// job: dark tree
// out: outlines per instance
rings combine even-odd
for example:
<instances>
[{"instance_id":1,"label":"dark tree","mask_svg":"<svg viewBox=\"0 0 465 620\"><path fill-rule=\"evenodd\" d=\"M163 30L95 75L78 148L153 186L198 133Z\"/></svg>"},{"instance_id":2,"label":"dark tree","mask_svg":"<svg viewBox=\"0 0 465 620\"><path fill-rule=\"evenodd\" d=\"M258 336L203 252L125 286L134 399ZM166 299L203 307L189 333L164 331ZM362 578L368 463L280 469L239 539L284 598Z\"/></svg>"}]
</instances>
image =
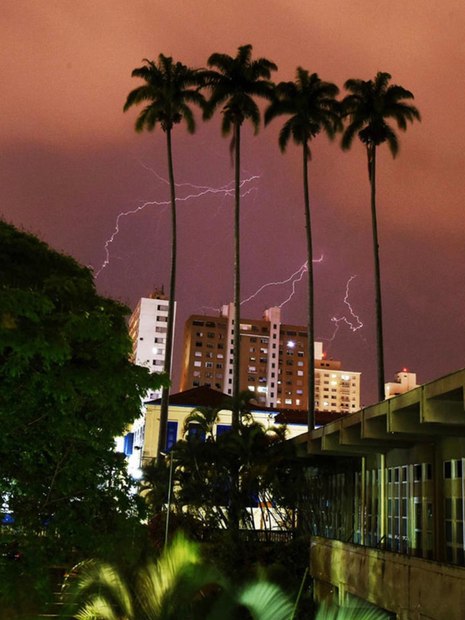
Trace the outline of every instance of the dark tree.
<instances>
[{"instance_id":1,"label":"dark tree","mask_svg":"<svg viewBox=\"0 0 465 620\"><path fill-rule=\"evenodd\" d=\"M340 126L340 119L338 103L335 99L339 91L338 87L334 84L322 81L316 73L310 74L299 66L295 82L282 82L276 87L274 99L264 114L267 125L275 117L284 115L289 117L280 131L279 140L280 149L284 152L290 139L302 148L304 203L306 235L308 280L307 323L309 360L307 378L308 404L308 430L315 428L315 403L314 304L313 249L308 174L308 165L311 158L310 142L322 131L332 138Z\"/></svg>"},{"instance_id":2,"label":"dark tree","mask_svg":"<svg viewBox=\"0 0 465 620\"><path fill-rule=\"evenodd\" d=\"M344 118L349 120L343 134L342 149L349 149L356 134L366 147L368 163L368 173L371 191L371 204L373 247L374 254L377 357L378 400L382 401L385 397L384 347L383 338L381 281L376 202L376 157L377 147L386 141L394 158L399 150L398 138L394 130L388 123L391 118L400 130L405 131L408 123L421 118L417 108L406 101L414 99L414 94L398 85L389 85L391 74L379 71L374 80L349 79L344 85L350 94L345 97L342 103Z\"/></svg>"},{"instance_id":3,"label":"dark tree","mask_svg":"<svg viewBox=\"0 0 465 620\"><path fill-rule=\"evenodd\" d=\"M135 128L139 133L145 129L152 131L159 125L166 137L171 209L171 263L168 314L164 368L164 372L170 377L173 346L177 248L176 221L176 192L173 163L172 144L172 129L184 119L190 134L195 132L195 120L190 105L204 106L204 96L198 91L203 81L202 72L196 69L190 68L179 62L174 63L172 58L159 54L158 62L145 60L145 65L132 71L132 76L142 79L145 83L129 93L124 107L124 111L135 105L146 103L136 121ZM163 387L162 396L158 454L165 450L168 412L169 385Z\"/></svg>"}]
</instances>

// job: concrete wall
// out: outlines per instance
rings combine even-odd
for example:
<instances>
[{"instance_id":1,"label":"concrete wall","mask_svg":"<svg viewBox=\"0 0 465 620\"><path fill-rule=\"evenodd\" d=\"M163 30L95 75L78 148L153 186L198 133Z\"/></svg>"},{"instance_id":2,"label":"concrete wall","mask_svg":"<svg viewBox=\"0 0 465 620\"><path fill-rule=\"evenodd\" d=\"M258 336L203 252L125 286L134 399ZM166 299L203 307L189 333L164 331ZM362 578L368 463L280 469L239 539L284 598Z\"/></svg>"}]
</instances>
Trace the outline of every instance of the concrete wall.
<instances>
[{"instance_id":1,"label":"concrete wall","mask_svg":"<svg viewBox=\"0 0 465 620\"><path fill-rule=\"evenodd\" d=\"M315 580L315 594L321 598L338 593L340 603L346 594L351 594L392 612L401 620L462 620L465 616L465 569L408 556L345 543L314 536L311 541L310 560L310 573Z\"/></svg>"}]
</instances>

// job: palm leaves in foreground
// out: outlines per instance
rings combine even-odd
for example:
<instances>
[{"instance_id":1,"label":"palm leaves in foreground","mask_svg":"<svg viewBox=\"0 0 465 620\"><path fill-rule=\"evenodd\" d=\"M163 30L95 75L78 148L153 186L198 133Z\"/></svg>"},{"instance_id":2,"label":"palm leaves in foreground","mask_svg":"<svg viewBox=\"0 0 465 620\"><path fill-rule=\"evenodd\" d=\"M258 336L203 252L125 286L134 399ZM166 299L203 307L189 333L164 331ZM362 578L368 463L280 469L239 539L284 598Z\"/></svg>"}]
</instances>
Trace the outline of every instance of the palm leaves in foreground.
<instances>
[{"instance_id":1,"label":"palm leaves in foreground","mask_svg":"<svg viewBox=\"0 0 465 620\"><path fill-rule=\"evenodd\" d=\"M316 615L315 620L386 620L390 617L387 613L372 606L361 603L354 606L349 606L339 607L325 604L321 605Z\"/></svg>"},{"instance_id":2,"label":"palm leaves in foreground","mask_svg":"<svg viewBox=\"0 0 465 620\"><path fill-rule=\"evenodd\" d=\"M254 620L290 620L292 609L291 603L277 586L266 582L256 582L238 591L230 587L217 571L207 566L201 559L199 547L178 535L168 550L164 552L156 563L150 563L137 574L133 584L128 583L116 569L108 564L92 560L78 565L64 586L64 597L69 609L73 609L72 617L78 620L175 620L182 618L186 620L227 620L236 617L238 608L246 608Z\"/></svg>"}]
</instances>

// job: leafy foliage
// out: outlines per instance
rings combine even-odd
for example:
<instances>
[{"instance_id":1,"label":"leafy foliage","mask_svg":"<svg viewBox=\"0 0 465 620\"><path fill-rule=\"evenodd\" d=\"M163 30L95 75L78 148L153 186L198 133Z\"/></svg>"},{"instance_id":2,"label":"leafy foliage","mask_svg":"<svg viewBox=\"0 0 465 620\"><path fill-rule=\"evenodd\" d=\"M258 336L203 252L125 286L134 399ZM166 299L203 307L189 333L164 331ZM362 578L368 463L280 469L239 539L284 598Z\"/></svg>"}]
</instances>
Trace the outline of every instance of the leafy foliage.
<instances>
[{"instance_id":1,"label":"leafy foliage","mask_svg":"<svg viewBox=\"0 0 465 620\"><path fill-rule=\"evenodd\" d=\"M340 89L334 84L321 80L316 73L311 73L298 66L295 82L282 82L277 85L272 101L265 113L265 123L268 124L273 118L284 115L289 117L280 131L279 140L280 149L284 152L291 137L296 144L303 146L310 158L310 148L308 143L322 131L332 138L341 127L339 103L335 99Z\"/></svg>"},{"instance_id":2,"label":"leafy foliage","mask_svg":"<svg viewBox=\"0 0 465 620\"><path fill-rule=\"evenodd\" d=\"M205 73L206 84L211 91L205 114L206 118L210 118L216 109L222 105L222 129L223 135L228 135L235 124L242 125L245 120L250 120L256 132L260 122L260 112L254 97L272 99L273 86L270 80L271 72L277 70L277 66L266 58L252 59L252 45L239 46L236 57L223 53L213 53L208 60L208 65L211 69Z\"/></svg>"},{"instance_id":3,"label":"leafy foliage","mask_svg":"<svg viewBox=\"0 0 465 620\"><path fill-rule=\"evenodd\" d=\"M135 105L147 103L137 118L135 129L139 132L145 129L151 131L159 124L163 131L171 130L173 126L184 120L190 133L195 132L195 120L190 105L194 104L204 108L205 99L199 89L203 82L203 71L188 67L180 62L174 62L172 58L160 54L157 61L144 59L145 65L133 70L132 77L141 78L145 83L130 92L124 106L124 111Z\"/></svg>"}]
</instances>

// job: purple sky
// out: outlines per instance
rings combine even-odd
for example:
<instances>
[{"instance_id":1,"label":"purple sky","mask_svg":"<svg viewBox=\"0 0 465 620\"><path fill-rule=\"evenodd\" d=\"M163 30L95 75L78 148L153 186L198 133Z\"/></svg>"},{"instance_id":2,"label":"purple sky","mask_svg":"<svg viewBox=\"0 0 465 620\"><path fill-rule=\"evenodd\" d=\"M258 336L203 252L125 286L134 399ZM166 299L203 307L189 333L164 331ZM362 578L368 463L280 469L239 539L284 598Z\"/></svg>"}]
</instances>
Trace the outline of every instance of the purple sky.
<instances>
[{"instance_id":1,"label":"purple sky","mask_svg":"<svg viewBox=\"0 0 465 620\"><path fill-rule=\"evenodd\" d=\"M99 271L105 260L105 242L114 234L117 215L153 202L136 214L120 219L119 233L108 247L110 260L97 279L98 290L133 306L137 299L169 279L169 224L167 207L155 205L168 199L165 147L163 132L139 135L132 130L137 111L121 112L127 93L140 83L129 76L145 57L155 59L160 52L192 66L203 66L212 51L234 54L239 45L253 43L254 55L267 57L279 65L275 80L293 79L298 64L341 87L348 77L370 79L380 70L392 73L393 81L411 90L424 119L400 135L401 150L395 161L383 147L378 158L378 209L385 317L386 381L405 365L416 373L420 383L465 366L465 234L463 174L465 167L465 6L462 0L350 0L277 1L211 0L131 1L10 0L4 4L0 23L2 92L0 99L0 215ZM342 360L345 368L362 372L362 402L366 405L376 400L371 228L365 154L358 141L348 154L322 136L314 142L310 176L315 255L325 257L316 267L316 331L331 356ZM232 198L220 192L182 201L187 195L200 193L199 187L225 188L233 179L228 140L221 138L218 116L189 137L183 126L175 130L174 151L179 202L179 242L177 350L177 367L185 317L228 302L232 296ZM267 282L287 280L306 261L299 149L291 146L285 156L276 147L280 119L254 137L248 128L244 130L242 178L257 177L243 188L251 190L243 200L243 299L250 296ZM259 317L270 305L280 305L292 293L290 284L267 288L242 307L243 317ZM298 282L294 297L282 308L284 322L305 324L305 286ZM347 281L352 275L348 299L364 326L354 333L342 321L332 343L335 325L331 318L349 316L344 299Z\"/></svg>"}]
</instances>

